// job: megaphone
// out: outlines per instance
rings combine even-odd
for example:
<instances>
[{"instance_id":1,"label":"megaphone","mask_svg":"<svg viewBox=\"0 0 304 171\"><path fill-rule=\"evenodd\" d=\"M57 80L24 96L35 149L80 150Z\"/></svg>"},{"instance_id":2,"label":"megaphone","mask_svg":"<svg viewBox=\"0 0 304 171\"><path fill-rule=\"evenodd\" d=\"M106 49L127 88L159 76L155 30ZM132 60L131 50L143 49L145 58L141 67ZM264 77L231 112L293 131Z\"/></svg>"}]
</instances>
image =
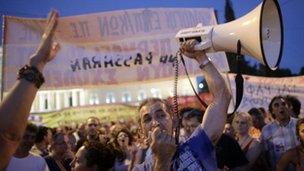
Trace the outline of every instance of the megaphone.
<instances>
[{"instance_id":1,"label":"megaphone","mask_svg":"<svg viewBox=\"0 0 304 171\"><path fill-rule=\"evenodd\" d=\"M234 21L225 24L210 26L203 26L199 24L195 27L183 29L178 32L175 36L179 42L183 42L189 39L197 39L200 43L195 46L195 50L206 50L206 52L211 52L222 51L236 53L237 51L236 45L240 39L241 45L241 54L246 55L250 55L269 68L275 70L278 66L281 60L283 45L283 30L282 17L279 5L276 0L264 0L263 2L248 14Z\"/></svg>"}]
</instances>

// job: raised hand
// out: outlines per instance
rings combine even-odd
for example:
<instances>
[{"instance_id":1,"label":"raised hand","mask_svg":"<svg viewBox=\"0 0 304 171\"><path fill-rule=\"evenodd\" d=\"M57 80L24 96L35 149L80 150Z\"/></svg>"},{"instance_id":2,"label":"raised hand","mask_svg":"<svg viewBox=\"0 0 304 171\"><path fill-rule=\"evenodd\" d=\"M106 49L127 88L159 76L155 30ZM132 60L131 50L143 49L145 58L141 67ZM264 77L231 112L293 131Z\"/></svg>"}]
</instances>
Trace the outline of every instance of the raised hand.
<instances>
[{"instance_id":1,"label":"raised hand","mask_svg":"<svg viewBox=\"0 0 304 171\"><path fill-rule=\"evenodd\" d=\"M152 139L151 147L153 154L156 158L156 159L161 161L164 162L164 161L169 162L168 165L171 161L172 157L173 157L176 150L175 140L174 137L173 137L164 131L157 127L152 133L151 137Z\"/></svg>"},{"instance_id":2,"label":"raised hand","mask_svg":"<svg viewBox=\"0 0 304 171\"><path fill-rule=\"evenodd\" d=\"M181 44L181 48L180 49L181 53L182 53L186 56L193 59L197 60L200 65L203 61L205 61L207 57L204 51L202 50L194 50L195 44L196 46L199 42L197 40L193 39L186 41Z\"/></svg>"},{"instance_id":3,"label":"raised hand","mask_svg":"<svg viewBox=\"0 0 304 171\"><path fill-rule=\"evenodd\" d=\"M53 39L57 24L58 20L58 12L54 10L52 10L47 21L47 25L42 36L42 38L38 47L33 55L31 56L30 61L30 65L35 67L41 72L43 69L46 63L52 60L56 55L60 48L59 44L57 42L53 42Z\"/></svg>"}]
</instances>

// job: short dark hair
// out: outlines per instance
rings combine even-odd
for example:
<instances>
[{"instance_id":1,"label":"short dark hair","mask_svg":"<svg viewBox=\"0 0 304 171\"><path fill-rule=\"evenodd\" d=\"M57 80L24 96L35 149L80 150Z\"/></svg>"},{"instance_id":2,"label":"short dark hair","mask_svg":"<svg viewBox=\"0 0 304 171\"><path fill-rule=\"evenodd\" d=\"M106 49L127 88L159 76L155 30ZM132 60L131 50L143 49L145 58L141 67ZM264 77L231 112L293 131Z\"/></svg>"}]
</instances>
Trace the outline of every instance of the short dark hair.
<instances>
[{"instance_id":1,"label":"short dark hair","mask_svg":"<svg viewBox=\"0 0 304 171\"><path fill-rule=\"evenodd\" d=\"M65 134L61 132L57 133L55 133L52 137L52 142L55 143L60 136L64 136L63 137L67 134Z\"/></svg>"},{"instance_id":2,"label":"short dark hair","mask_svg":"<svg viewBox=\"0 0 304 171\"><path fill-rule=\"evenodd\" d=\"M86 162L86 166L88 167L92 167L95 165L97 165L97 170L107 170L111 169L114 165L116 157L115 154L114 150L108 145L104 145L98 142L99 143L86 143L85 146L86 152L84 158L85 156Z\"/></svg>"},{"instance_id":3,"label":"short dark hair","mask_svg":"<svg viewBox=\"0 0 304 171\"><path fill-rule=\"evenodd\" d=\"M203 117L204 113L204 111L197 108L188 107L184 107L186 108L181 109L179 113L181 117L185 119L189 119L195 117L197 118L198 122L202 122Z\"/></svg>"},{"instance_id":4,"label":"short dark hair","mask_svg":"<svg viewBox=\"0 0 304 171\"><path fill-rule=\"evenodd\" d=\"M138 112L145 106L153 105L154 104L158 102L159 102L165 105L166 110L172 117L173 115L173 110L169 102L165 100L158 98L147 98L149 99L144 99L146 100L142 101L138 108ZM139 123L141 122L141 118L139 116Z\"/></svg>"},{"instance_id":5,"label":"short dark hair","mask_svg":"<svg viewBox=\"0 0 304 171\"><path fill-rule=\"evenodd\" d=\"M247 112L252 116L259 116L257 117L262 116L263 116L262 111L259 109L254 107L252 108Z\"/></svg>"},{"instance_id":6,"label":"short dark hair","mask_svg":"<svg viewBox=\"0 0 304 171\"><path fill-rule=\"evenodd\" d=\"M301 104L300 100L296 97L291 95L287 95L283 98L285 98L289 106L292 106L292 109L296 116L297 118L300 113L301 108Z\"/></svg>"},{"instance_id":7,"label":"short dark hair","mask_svg":"<svg viewBox=\"0 0 304 171\"><path fill-rule=\"evenodd\" d=\"M36 136L35 143L39 143L43 141L44 137L48 135L48 131L50 128L43 126L39 126L38 129Z\"/></svg>"},{"instance_id":8,"label":"short dark hair","mask_svg":"<svg viewBox=\"0 0 304 171\"><path fill-rule=\"evenodd\" d=\"M30 122L27 122L26 131L27 131L37 134L38 129L36 125Z\"/></svg>"},{"instance_id":9,"label":"short dark hair","mask_svg":"<svg viewBox=\"0 0 304 171\"><path fill-rule=\"evenodd\" d=\"M272 113L273 111L272 105L276 99L281 99L285 100L283 96L279 95L274 97L273 97L269 104L268 109L274 119L277 117Z\"/></svg>"}]
</instances>

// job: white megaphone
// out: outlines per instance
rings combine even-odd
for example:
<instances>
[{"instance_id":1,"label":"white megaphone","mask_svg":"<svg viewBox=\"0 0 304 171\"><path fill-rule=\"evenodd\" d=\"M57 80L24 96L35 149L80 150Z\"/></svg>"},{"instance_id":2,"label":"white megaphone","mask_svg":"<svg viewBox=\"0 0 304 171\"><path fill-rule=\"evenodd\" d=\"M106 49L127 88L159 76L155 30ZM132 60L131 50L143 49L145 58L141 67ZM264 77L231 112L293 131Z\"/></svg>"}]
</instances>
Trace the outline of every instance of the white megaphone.
<instances>
[{"instance_id":1,"label":"white megaphone","mask_svg":"<svg viewBox=\"0 0 304 171\"><path fill-rule=\"evenodd\" d=\"M203 26L199 24L195 27L183 29L178 32L175 36L180 43L190 39L197 39L200 43L194 48L197 50L206 50L206 52L211 52L222 51L236 53L237 49L236 46L239 39L241 43L241 54L245 55L249 55L255 58L270 69L275 70L280 62L282 54L283 44L283 32L282 17L278 2L275 0L264 0L263 2L248 14L234 21L225 24L210 26Z\"/></svg>"}]
</instances>

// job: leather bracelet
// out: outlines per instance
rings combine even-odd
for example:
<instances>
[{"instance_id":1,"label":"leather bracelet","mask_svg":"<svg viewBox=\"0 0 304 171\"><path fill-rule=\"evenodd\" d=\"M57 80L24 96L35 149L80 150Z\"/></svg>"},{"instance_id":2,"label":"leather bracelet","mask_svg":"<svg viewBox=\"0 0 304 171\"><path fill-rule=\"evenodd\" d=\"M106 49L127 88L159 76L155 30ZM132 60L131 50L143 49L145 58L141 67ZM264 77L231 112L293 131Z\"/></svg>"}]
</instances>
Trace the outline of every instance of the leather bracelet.
<instances>
[{"instance_id":1,"label":"leather bracelet","mask_svg":"<svg viewBox=\"0 0 304 171\"><path fill-rule=\"evenodd\" d=\"M39 89L41 86L45 81L45 80L42 74L37 68L33 66L25 65L25 66L20 69L19 69L17 78L18 80L23 79L24 79L30 82L35 84L35 86Z\"/></svg>"},{"instance_id":2,"label":"leather bracelet","mask_svg":"<svg viewBox=\"0 0 304 171\"><path fill-rule=\"evenodd\" d=\"M208 59L210 58L205 58L207 59L203 61L199 66L200 69L202 69L210 62L212 62Z\"/></svg>"}]
</instances>

